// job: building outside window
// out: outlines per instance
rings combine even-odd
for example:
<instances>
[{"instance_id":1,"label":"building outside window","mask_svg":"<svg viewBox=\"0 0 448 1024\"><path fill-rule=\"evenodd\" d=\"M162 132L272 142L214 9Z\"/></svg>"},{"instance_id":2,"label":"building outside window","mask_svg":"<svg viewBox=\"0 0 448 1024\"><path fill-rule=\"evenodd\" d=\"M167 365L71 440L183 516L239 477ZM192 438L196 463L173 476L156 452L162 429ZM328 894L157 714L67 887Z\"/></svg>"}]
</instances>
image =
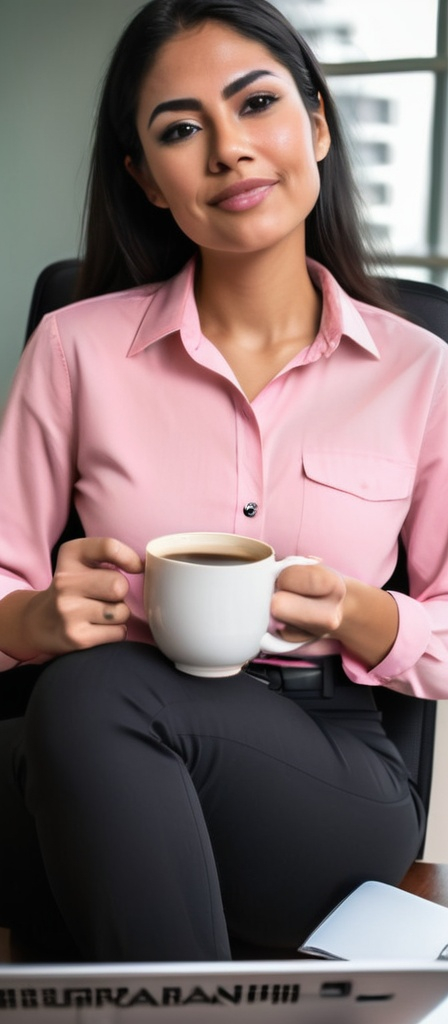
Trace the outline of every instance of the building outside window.
<instances>
[{"instance_id":1,"label":"building outside window","mask_svg":"<svg viewBox=\"0 0 448 1024\"><path fill-rule=\"evenodd\" d=\"M353 0L277 0L276 5L304 35L322 64L342 117L375 251L376 262L381 271L422 280L429 280L448 288L448 0Z\"/></svg>"}]
</instances>

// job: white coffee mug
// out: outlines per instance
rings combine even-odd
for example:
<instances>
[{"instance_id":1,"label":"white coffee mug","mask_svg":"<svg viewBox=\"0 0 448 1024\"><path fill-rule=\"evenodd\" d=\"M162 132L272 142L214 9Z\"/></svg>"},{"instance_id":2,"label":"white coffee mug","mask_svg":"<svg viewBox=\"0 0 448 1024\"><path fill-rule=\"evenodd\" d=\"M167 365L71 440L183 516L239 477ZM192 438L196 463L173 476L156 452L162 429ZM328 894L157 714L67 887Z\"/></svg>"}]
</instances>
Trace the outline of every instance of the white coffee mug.
<instances>
[{"instance_id":1,"label":"white coffee mug","mask_svg":"<svg viewBox=\"0 0 448 1024\"><path fill-rule=\"evenodd\" d=\"M294 555L276 562L273 548L266 543L247 537L227 533L189 532L158 537L147 543L144 594L145 610L153 637L159 648L184 672L200 676L215 677L234 675L261 651L276 654L295 650L301 643L290 643L268 632L271 600L277 576L286 566L312 564L316 560Z\"/></svg>"}]
</instances>

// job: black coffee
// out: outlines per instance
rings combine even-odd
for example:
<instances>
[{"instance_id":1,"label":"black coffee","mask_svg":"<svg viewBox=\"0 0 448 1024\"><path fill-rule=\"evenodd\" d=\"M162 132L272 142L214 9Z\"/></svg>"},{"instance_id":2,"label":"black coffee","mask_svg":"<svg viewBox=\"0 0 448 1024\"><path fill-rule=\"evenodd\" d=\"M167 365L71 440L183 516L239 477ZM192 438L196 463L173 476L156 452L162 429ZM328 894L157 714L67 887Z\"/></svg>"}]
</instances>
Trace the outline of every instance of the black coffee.
<instances>
[{"instance_id":1,"label":"black coffee","mask_svg":"<svg viewBox=\"0 0 448 1024\"><path fill-rule=\"evenodd\" d=\"M225 565L227 566L249 564L259 560L245 555L239 555L234 553L206 552L190 552L186 553L174 553L163 556L169 560L211 566L216 566Z\"/></svg>"}]
</instances>

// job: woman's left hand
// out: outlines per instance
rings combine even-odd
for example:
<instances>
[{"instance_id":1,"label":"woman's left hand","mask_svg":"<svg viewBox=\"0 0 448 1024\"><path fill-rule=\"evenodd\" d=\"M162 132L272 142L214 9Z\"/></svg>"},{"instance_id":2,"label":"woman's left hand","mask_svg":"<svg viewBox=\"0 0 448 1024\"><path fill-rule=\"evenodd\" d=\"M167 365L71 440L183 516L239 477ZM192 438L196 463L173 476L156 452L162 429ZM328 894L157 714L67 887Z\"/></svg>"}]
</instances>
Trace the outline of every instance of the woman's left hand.
<instances>
[{"instance_id":1,"label":"woman's left hand","mask_svg":"<svg viewBox=\"0 0 448 1024\"><path fill-rule=\"evenodd\" d=\"M274 618L283 625L280 634L284 640L297 643L328 637L337 640L370 668L375 666L387 655L395 640L398 628L398 607L392 595L380 589L342 575L319 561L313 564L289 566L280 573L271 606L271 612Z\"/></svg>"},{"instance_id":2,"label":"woman's left hand","mask_svg":"<svg viewBox=\"0 0 448 1024\"><path fill-rule=\"evenodd\" d=\"M317 639L338 629L342 622L344 601L346 594L346 584L343 577L326 566L319 560L314 565L290 566L282 571L277 580L277 587L272 599L271 612L275 619L284 624L282 631L282 638L290 642L309 640L311 636Z\"/></svg>"}]
</instances>

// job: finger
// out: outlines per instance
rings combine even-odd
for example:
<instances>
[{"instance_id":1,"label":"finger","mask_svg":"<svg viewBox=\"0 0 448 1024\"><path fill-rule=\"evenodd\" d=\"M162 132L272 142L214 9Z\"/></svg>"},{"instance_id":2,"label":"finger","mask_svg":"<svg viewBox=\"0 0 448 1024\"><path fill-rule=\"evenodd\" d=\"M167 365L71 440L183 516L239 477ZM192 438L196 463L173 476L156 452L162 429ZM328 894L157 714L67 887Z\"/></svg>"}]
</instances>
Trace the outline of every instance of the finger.
<instances>
[{"instance_id":1,"label":"finger","mask_svg":"<svg viewBox=\"0 0 448 1024\"><path fill-rule=\"evenodd\" d=\"M144 568L144 563L138 554L129 546L114 538L94 537L79 538L62 545L59 552L57 563L57 568L64 572L69 571L80 563L88 568L104 564L109 564L128 573L141 573Z\"/></svg>"},{"instance_id":2,"label":"finger","mask_svg":"<svg viewBox=\"0 0 448 1024\"><path fill-rule=\"evenodd\" d=\"M123 603L102 603L96 602L97 607L95 610L95 619L90 620L100 623L108 623L116 625L121 625L127 622L130 615L130 611L127 605Z\"/></svg>"},{"instance_id":3,"label":"finger","mask_svg":"<svg viewBox=\"0 0 448 1024\"><path fill-rule=\"evenodd\" d=\"M85 649L102 644L125 640L127 635L127 623L130 613L125 604L110 605L98 602L84 602L82 609L77 608L77 613L61 621L59 625L59 634L61 645L60 652ZM104 612L108 612L108 618L104 617Z\"/></svg>"},{"instance_id":4,"label":"finger","mask_svg":"<svg viewBox=\"0 0 448 1024\"><path fill-rule=\"evenodd\" d=\"M285 591L297 594L311 596L317 596L321 594L325 586L320 564L314 566L302 565L293 565L286 568L280 573L277 579L277 591Z\"/></svg>"},{"instance_id":5,"label":"finger","mask_svg":"<svg viewBox=\"0 0 448 1024\"><path fill-rule=\"evenodd\" d=\"M346 586L343 577L338 573L321 563L320 563L312 566L290 566L284 569L277 579L277 592L281 590L312 599L329 598L337 601L344 597Z\"/></svg>"},{"instance_id":6,"label":"finger","mask_svg":"<svg viewBox=\"0 0 448 1024\"><path fill-rule=\"evenodd\" d=\"M70 651L83 650L102 645L126 640L127 634L127 628L126 624L113 624L103 623L102 626L97 625L73 630L67 633L65 651Z\"/></svg>"},{"instance_id":7,"label":"finger","mask_svg":"<svg viewBox=\"0 0 448 1024\"><path fill-rule=\"evenodd\" d=\"M271 612L274 618L285 624L285 628L290 628L319 636L325 633L331 633L340 627L342 612L342 601L324 597L310 597L296 594L289 591L277 591L273 596L271 606Z\"/></svg>"},{"instance_id":8,"label":"finger","mask_svg":"<svg viewBox=\"0 0 448 1024\"><path fill-rule=\"evenodd\" d=\"M78 562L69 568L58 565L54 576L53 585L58 607L62 610L69 611L72 604L76 605L80 598L103 602L120 602L124 600L129 590L129 580L119 571L114 569L96 568L81 569Z\"/></svg>"},{"instance_id":9,"label":"finger","mask_svg":"<svg viewBox=\"0 0 448 1024\"><path fill-rule=\"evenodd\" d=\"M321 639L328 635L324 633L314 633L298 629L291 626L285 626L279 633L280 637L284 640L290 643L295 643L299 644L308 643Z\"/></svg>"},{"instance_id":10,"label":"finger","mask_svg":"<svg viewBox=\"0 0 448 1024\"><path fill-rule=\"evenodd\" d=\"M84 609L85 619L88 624L97 627L106 627L121 626L126 624L130 617L131 613L128 605L124 602L90 601L85 604Z\"/></svg>"},{"instance_id":11,"label":"finger","mask_svg":"<svg viewBox=\"0 0 448 1024\"><path fill-rule=\"evenodd\" d=\"M110 622L114 622L115 614L114 609L113 611L112 607L106 605L103 609L103 619L107 622L112 621Z\"/></svg>"}]
</instances>

